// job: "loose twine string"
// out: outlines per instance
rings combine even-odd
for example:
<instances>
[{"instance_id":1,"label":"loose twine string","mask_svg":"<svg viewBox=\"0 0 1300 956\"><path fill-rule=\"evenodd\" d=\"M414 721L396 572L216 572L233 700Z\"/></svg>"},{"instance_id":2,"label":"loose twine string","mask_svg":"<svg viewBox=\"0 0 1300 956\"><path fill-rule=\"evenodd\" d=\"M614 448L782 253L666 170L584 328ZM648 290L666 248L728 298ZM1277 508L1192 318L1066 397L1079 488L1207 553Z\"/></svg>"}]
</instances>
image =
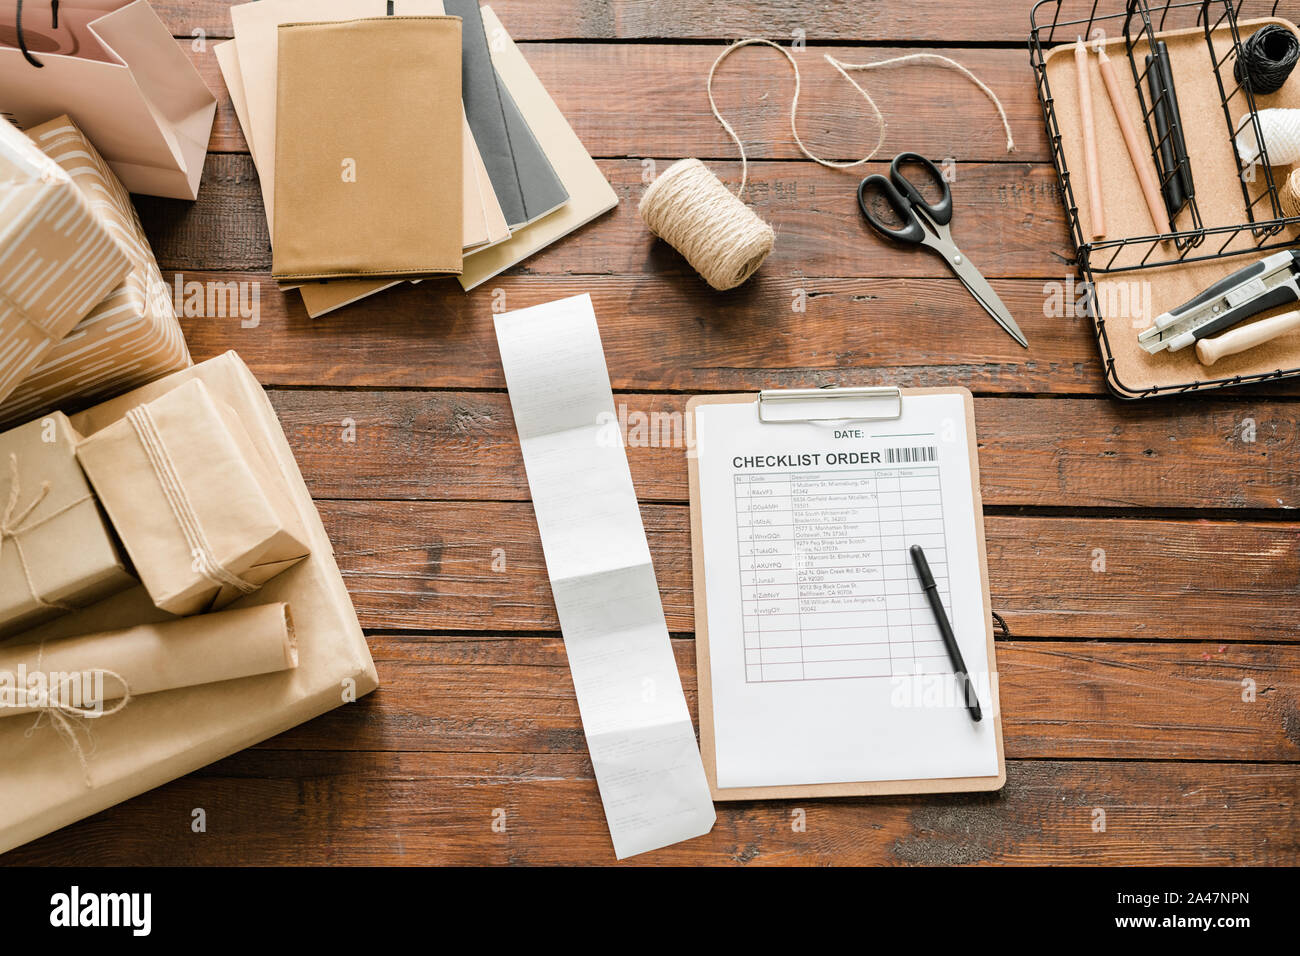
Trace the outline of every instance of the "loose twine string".
<instances>
[{"instance_id":1,"label":"loose twine string","mask_svg":"<svg viewBox=\"0 0 1300 956\"><path fill-rule=\"evenodd\" d=\"M132 700L129 684L121 674L108 668L95 668L64 675L57 683L51 686L50 682L34 694L29 691L27 697L28 706L38 706L37 718L24 734L29 739L46 719L77 758L86 788L93 787L89 759L97 747L88 721L114 715L125 709ZM87 674L115 679L121 686L124 694L110 707L104 709L102 698L80 706L67 702L72 695L63 692ZM44 641L39 644L35 671L39 673L43 665ZM79 731L84 734L89 742L89 751L82 743Z\"/></svg>"},{"instance_id":2,"label":"loose twine string","mask_svg":"<svg viewBox=\"0 0 1300 956\"><path fill-rule=\"evenodd\" d=\"M79 723L78 719L96 719L118 713L127 706L131 698L129 685L121 675L109 669L97 668L89 671L68 674L52 686L48 683L36 693L27 692L27 705L38 708L37 717L24 735L30 737L47 719L77 758L87 787L92 786L89 765L89 753L93 753L94 741L88 725ZM4 510L0 515L0 555L6 541L12 540L30 595L35 602L46 608L69 611L73 608L65 603L45 599L38 590L22 547L20 535L30 532L91 499L91 494L84 495L34 521L28 521L50 493L50 481L45 481L27 505L20 508L21 490L18 456L12 452L9 457L10 487ZM116 679L123 688L123 695L110 709L94 704L78 706L66 702L65 689L86 673ZM37 653L36 672L41 672L45 643L41 640ZM79 727L90 740L90 752L83 746L78 731Z\"/></svg>"},{"instance_id":3,"label":"loose twine string","mask_svg":"<svg viewBox=\"0 0 1300 956\"><path fill-rule=\"evenodd\" d=\"M849 71L867 71L926 61L955 69L971 80L994 103L1006 133L1006 152L1015 152L1013 135L1004 108L995 93L966 68L950 58L930 53L911 54L866 64L848 64L826 54L824 58L857 90L870 108L879 129L877 141L864 158L850 161L830 161L811 152L798 133L796 117L802 80L796 60L789 50L765 38L750 38L734 42L717 57L709 70L706 87L712 113L738 148L742 166L740 183L734 195L697 159L684 159L672 165L645 190L638 211L650 230L676 248L712 287L723 291L740 285L759 268L775 243L774 230L739 199L747 185L748 160L743 141L718 108L713 92L713 81L720 64L735 51L745 46L762 45L778 50L792 67L795 83L790 113L791 135L804 157L831 169L849 169L868 163L883 145L887 122L870 93L850 75Z\"/></svg>"}]
</instances>

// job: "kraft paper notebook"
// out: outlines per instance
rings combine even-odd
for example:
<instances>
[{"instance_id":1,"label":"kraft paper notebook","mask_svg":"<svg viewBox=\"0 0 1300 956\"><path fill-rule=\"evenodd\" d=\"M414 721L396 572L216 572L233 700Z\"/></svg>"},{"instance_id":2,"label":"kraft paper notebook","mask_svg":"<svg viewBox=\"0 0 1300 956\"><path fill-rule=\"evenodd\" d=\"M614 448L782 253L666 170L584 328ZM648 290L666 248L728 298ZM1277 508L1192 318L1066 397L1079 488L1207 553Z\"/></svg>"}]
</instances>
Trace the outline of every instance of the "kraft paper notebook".
<instances>
[{"instance_id":1,"label":"kraft paper notebook","mask_svg":"<svg viewBox=\"0 0 1300 956\"><path fill-rule=\"evenodd\" d=\"M689 463L701 752L714 800L992 790L1006 782L972 398L966 389L905 389L874 387L780 391L695 398L688 405L697 445ZM983 714L975 722L909 554L911 545L923 547Z\"/></svg>"},{"instance_id":2,"label":"kraft paper notebook","mask_svg":"<svg viewBox=\"0 0 1300 956\"><path fill-rule=\"evenodd\" d=\"M342 280L329 283L314 283L302 295L309 316L316 317L398 284L398 280ZM265 169L259 156L248 112L248 107L236 40L227 40L212 47L224 79L235 111L255 165L260 169ZM263 182L272 180L269 171Z\"/></svg>"},{"instance_id":3,"label":"kraft paper notebook","mask_svg":"<svg viewBox=\"0 0 1300 956\"><path fill-rule=\"evenodd\" d=\"M513 230L551 213L567 201L568 193L513 99L499 79L493 64L478 0L445 0L446 13L462 17L463 95L470 126L506 221Z\"/></svg>"},{"instance_id":4,"label":"kraft paper notebook","mask_svg":"<svg viewBox=\"0 0 1300 956\"><path fill-rule=\"evenodd\" d=\"M276 279L408 278L461 273L464 186L459 17L391 17L282 25L278 29L273 274Z\"/></svg>"},{"instance_id":5,"label":"kraft paper notebook","mask_svg":"<svg viewBox=\"0 0 1300 956\"><path fill-rule=\"evenodd\" d=\"M214 45L214 50L254 162L259 170L269 230L273 230L275 100L277 53L277 28L280 22L342 20L384 14L387 6L382 0L260 0L230 8L237 39ZM475 166L476 177L466 177L465 249L485 248L511 236L493 190L486 184L487 174L472 136L465 139L465 167ZM398 284L399 280L356 279L309 283L300 290L308 315L317 317ZM444 13L441 0L398 0L392 5L396 15L438 15ZM483 241L479 213L469 211L481 205L487 240ZM283 288L298 287L298 282L285 282Z\"/></svg>"},{"instance_id":6,"label":"kraft paper notebook","mask_svg":"<svg viewBox=\"0 0 1300 956\"><path fill-rule=\"evenodd\" d=\"M618 197L490 7L484 6L481 11L487 35L493 38L492 59L506 91L512 96L561 179L570 198L562 207L533 223L515 230L508 241L466 256L460 282L464 289L469 290L525 259L616 206Z\"/></svg>"}]
</instances>

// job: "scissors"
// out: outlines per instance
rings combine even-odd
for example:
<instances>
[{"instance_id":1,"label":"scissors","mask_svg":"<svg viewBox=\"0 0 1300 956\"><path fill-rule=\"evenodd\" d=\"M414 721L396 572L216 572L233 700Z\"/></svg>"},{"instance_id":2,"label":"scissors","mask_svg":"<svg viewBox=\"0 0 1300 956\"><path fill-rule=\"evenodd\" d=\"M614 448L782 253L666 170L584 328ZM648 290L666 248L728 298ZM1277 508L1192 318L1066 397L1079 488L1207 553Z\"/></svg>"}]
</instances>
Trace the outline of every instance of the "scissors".
<instances>
[{"instance_id":1,"label":"scissors","mask_svg":"<svg viewBox=\"0 0 1300 956\"><path fill-rule=\"evenodd\" d=\"M883 235L901 242L924 246L937 252L944 258L965 287L986 312L1023 347L1028 348L1027 341L1011 314L976 267L972 265L952 240L949 228L953 214L951 190L935 163L916 153L904 151L892 160L888 176L874 174L863 179L858 188L859 207L870 226ZM905 163L915 163L924 167L942 193L936 204L928 201L899 169ZM868 196L880 193L902 220L901 226L883 222L874 214L868 203Z\"/></svg>"}]
</instances>

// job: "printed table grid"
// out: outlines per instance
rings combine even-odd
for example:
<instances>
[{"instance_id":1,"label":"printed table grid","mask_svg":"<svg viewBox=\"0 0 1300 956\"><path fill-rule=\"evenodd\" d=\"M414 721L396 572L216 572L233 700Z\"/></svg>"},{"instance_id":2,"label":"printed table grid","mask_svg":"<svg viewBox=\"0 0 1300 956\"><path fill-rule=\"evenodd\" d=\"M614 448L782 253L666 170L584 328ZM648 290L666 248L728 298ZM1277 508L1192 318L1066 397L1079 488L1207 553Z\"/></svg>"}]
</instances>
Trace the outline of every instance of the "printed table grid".
<instances>
[{"instance_id":1,"label":"printed table grid","mask_svg":"<svg viewBox=\"0 0 1300 956\"><path fill-rule=\"evenodd\" d=\"M881 677L951 672L951 665L907 549L919 543L925 550L945 606L951 607L941 485L938 466L905 466L841 472L784 473L734 476L746 679L747 683Z\"/></svg>"}]
</instances>

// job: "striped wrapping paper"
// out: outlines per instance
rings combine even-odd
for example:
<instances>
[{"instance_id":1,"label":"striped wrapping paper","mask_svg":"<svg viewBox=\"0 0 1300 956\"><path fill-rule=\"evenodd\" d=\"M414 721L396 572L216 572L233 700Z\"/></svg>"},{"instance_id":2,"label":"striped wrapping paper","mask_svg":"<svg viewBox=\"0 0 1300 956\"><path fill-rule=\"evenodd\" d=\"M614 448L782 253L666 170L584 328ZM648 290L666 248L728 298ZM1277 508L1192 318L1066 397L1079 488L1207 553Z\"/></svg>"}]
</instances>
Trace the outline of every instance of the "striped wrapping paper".
<instances>
[{"instance_id":1,"label":"striped wrapping paper","mask_svg":"<svg viewBox=\"0 0 1300 956\"><path fill-rule=\"evenodd\" d=\"M58 342L124 279L132 264L127 254L93 210L86 196L61 167L40 151L28 137L0 118L0 403L27 377Z\"/></svg>"},{"instance_id":2,"label":"striped wrapping paper","mask_svg":"<svg viewBox=\"0 0 1300 956\"><path fill-rule=\"evenodd\" d=\"M131 269L123 282L46 354L43 361L0 406L0 425L29 419L52 409L80 405L134 388L170 373L193 365L174 310L171 292L163 280L128 193L92 145L66 115L27 131L30 138L71 176L89 202L96 216L131 259Z\"/></svg>"}]
</instances>

